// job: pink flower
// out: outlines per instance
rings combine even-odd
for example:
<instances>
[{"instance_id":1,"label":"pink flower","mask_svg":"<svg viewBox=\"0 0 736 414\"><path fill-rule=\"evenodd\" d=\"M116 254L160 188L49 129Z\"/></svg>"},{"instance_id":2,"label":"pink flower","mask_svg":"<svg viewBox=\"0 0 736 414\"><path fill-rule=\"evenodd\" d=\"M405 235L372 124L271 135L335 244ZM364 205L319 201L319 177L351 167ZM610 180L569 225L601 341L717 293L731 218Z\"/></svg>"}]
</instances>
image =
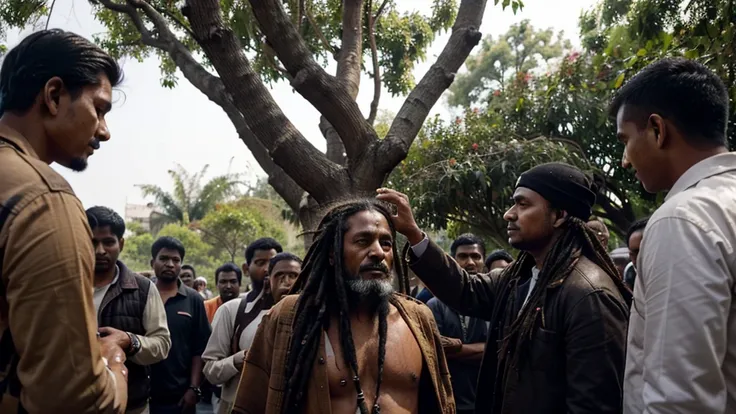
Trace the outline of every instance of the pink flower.
<instances>
[{"instance_id":1,"label":"pink flower","mask_svg":"<svg viewBox=\"0 0 736 414\"><path fill-rule=\"evenodd\" d=\"M477 151L479 147L480 146L476 143L473 143L472 145L472 149L475 151Z\"/></svg>"},{"instance_id":2,"label":"pink flower","mask_svg":"<svg viewBox=\"0 0 736 414\"><path fill-rule=\"evenodd\" d=\"M455 122L458 125L462 123L462 119L460 117L456 117Z\"/></svg>"},{"instance_id":3,"label":"pink flower","mask_svg":"<svg viewBox=\"0 0 736 414\"><path fill-rule=\"evenodd\" d=\"M449 165L451 166L455 166L456 164L456 160L453 158L452 157L449 161Z\"/></svg>"},{"instance_id":4,"label":"pink flower","mask_svg":"<svg viewBox=\"0 0 736 414\"><path fill-rule=\"evenodd\" d=\"M494 90L493 95L493 96L497 97L501 95L501 91L499 90Z\"/></svg>"},{"instance_id":5,"label":"pink flower","mask_svg":"<svg viewBox=\"0 0 736 414\"><path fill-rule=\"evenodd\" d=\"M572 63L573 62L574 62L579 58L580 54L579 52L574 52L570 54L569 54L567 58L568 61Z\"/></svg>"},{"instance_id":6,"label":"pink flower","mask_svg":"<svg viewBox=\"0 0 736 414\"><path fill-rule=\"evenodd\" d=\"M474 109L473 107L473 112L474 114L478 114L479 112L479 108L475 107Z\"/></svg>"}]
</instances>

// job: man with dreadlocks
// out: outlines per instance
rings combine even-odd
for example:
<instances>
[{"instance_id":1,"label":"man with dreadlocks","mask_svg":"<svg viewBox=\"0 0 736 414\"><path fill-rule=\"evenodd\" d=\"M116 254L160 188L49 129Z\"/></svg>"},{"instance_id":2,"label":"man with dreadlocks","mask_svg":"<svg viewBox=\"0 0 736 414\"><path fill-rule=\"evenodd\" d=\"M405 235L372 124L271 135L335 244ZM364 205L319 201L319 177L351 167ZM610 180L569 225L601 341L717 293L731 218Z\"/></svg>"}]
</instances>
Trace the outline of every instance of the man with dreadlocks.
<instances>
[{"instance_id":1,"label":"man with dreadlocks","mask_svg":"<svg viewBox=\"0 0 736 414\"><path fill-rule=\"evenodd\" d=\"M439 334L430 309L411 297L394 292L391 279L393 270L402 293L406 293L409 286L407 277L399 263L390 211L375 199L344 203L330 210L317 228L315 239L305 258L303 269L292 291L301 293L287 296L263 318L247 356L233 412L255 414L377 414L381 412L396 414L455 414L455 408L447 366Z\"/></svg>"},{"instance_id":2,"label":"man with dreadlocks","mask_svg":"<svg viewBox=\"0 0 736 414\"><path fill-rule=\"evenodd\" d=\"M499 414L620 413L622 406L622 383L624 370L626 333L630 295L604 248L585 222L590 216L595 194L587 177L579 170L566 164L550 163L535 167L520 176L513 197L513 206L503 215L508 224L509 244L522 251L517 260L502 272L485 275L470 275L423 234L415 223L407 197L392 190L378 189L378 199L396 204L398 213L392 218L396 229L407 237L412 246L410 257L412 269L439 299L462 314L490 321L490 330L479 376L475 412Z\"/></svg>"}]
</instances>

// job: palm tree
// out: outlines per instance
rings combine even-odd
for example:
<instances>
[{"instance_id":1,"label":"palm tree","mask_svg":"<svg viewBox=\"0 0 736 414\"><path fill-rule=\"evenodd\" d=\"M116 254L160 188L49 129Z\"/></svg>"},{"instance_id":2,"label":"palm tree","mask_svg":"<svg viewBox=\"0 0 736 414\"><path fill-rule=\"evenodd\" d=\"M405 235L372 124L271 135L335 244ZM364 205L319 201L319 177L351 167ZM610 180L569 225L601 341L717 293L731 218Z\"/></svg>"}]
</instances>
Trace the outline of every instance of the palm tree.
<instances>
[{"instance_id":1,"label":"palm tree","mask_svg":"<svg viewBox=\"0 0 736 414\"><path fill-rule=\"evenodd\" d=\"M191 174L180 165L176 163L176 169L170 170L168 172L173 182L173 192L167 192L159 186L150 184L138 185L145 197L153 197L158 210L151 215L151 230L154 234L165 225L171 223L177 223L188 226L191 222L200 220L219 203L229 200L239 195L239 189L242 182L239 174L226 173L225 175L218 176L202 184L209 165L205 165L199 173Z\"/></svg>"}]
</instances>

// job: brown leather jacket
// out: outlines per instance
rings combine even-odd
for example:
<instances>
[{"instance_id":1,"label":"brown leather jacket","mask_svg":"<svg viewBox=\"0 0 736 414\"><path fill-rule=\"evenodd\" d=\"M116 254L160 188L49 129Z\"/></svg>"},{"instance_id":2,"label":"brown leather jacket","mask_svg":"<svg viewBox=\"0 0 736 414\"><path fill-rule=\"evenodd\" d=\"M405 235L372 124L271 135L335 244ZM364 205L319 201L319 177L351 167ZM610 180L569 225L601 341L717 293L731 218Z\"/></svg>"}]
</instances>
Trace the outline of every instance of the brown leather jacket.
<instances>
[{"instance_id":1,"label":"brown leather jacket","mask_svg":"<svg viewBox=\"0 0 736 414\"><path fill-rule=\"evenodd\" d=\"M281 414L285 387L285 364L289 345L291 341L292 325L296 308L297 295L291 295L284 298L265 315L262 320L246 359L232 412L244 414ZM399 312L413 333L421 349L426 371L430 378L433 389L425 395L419 395L423 410L421 414L455 414L455 406L451 386L450 377L438 330L430 309L420 302L408 296L396 294ZM318 357L314 362L311 378L307 386L307 396L302 413L307 414L330 414L331 410L327 372L325 364L318 364ZM322 336L319 353L324 359L325 353L324 336Z\"/></svg>"},{"instance_id":2,"label":"brown leather jacket","mask_svg":"<svg viewBox=\"0 0 736 414\"><path fill-rule=\"evenodd\" d=\"M0 414L16 413L20 402L28 413L104 413L124 410L125 402L116 407L113 377L104 365L96 335L97 323L93 301L94 253L91 241L92 237L82 205L67 182L47 164L39 159L33 149L19 133L0 125L0 206L17 196L15 204L0 232L0 254L2 281L0 291Z\"/></svg>"},{"instance_id":3,"label":"brown leather jacket","mask_svg":"<svg viewBox=\"0 0 736 414\"><path fill-rule=\"evenodd\" d=\"M512 414L573 414L577 413L620 414L622 407L622 388L629 307L624 296L629 296L629 292L620 292L617 286L603 270L585 257L581 258L563 283L549 284L544 312L545 327L536 326L530 346L520 351L519 363L512 378L502 384L497 383L497 349L498 329L493 327L492 314L496 301L508 299L497 296L501 289L501 273L471 276L460 267L431 240L426 250L419 258L413 257L410 264L413 271L437 298L462 314L491 321L492 329L489 334L479 377L475 409L477 413Z\"/></svg>"}]
</instances>

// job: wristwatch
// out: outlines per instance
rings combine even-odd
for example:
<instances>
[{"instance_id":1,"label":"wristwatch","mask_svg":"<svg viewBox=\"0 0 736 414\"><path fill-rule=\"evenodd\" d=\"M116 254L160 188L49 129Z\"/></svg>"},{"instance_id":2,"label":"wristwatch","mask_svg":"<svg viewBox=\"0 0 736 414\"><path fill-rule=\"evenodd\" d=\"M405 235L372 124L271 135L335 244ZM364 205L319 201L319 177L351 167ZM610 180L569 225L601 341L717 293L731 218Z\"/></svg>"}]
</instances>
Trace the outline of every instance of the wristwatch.
<instances>
[{"instance_id":1,"label":"wristwatch","mask_svg":"<svg viewBox=\"0 0 736 414\"><path fill-rule=\"evenodd\" d=\"M191 386L188 388L194 391L197 398L197 402L200 402L202 397L202 394L200 388L195 386Z\"/></svg>"},{"instance_id":2,"label":"wristwatch","mask_svg":"<svg viewBox=\"0 0 736 414\"><path fill-rule=\"evenodd\" d=\"M136 335L128 332L127 335L129 336L130 340L130 346L126 351L126 356L132 356L136 354L140 351L141 347L141 345L140 341Z\"/></svg>"}]
</instances>

